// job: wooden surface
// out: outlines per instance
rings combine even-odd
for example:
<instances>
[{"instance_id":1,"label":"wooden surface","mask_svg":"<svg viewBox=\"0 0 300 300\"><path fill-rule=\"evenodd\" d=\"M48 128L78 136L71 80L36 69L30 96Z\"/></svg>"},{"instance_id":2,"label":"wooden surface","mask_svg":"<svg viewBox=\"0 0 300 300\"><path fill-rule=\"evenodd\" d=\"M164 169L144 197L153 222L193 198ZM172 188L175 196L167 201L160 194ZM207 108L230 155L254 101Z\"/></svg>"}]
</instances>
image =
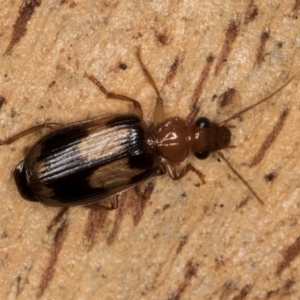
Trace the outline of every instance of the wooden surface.
<instances>
[{"instance_id":1,"label":"wooden surface","mask_svg":"<svg viewBox=\"0 0 300 300\"><path fill-rule=\"evenodd\" d=\"M292 77L291 83L268 101L231 122L234 148L225 149L223 153L263 200L263 206L214 153L205 161L190 160L205 176L206 184L202 184L193 172L176 183L167 176L152 178L144 184L122 195L119 210L107 213L79 207L67 209L53 208L25 201L18 194L11 174L28 149L44 132L38 132L0 149L1 172L0 177L1 206L0 223L0 299L299 299L300 295L300 155L299 142L300 108L299 101L300 1L292 1L159 1L117 1L76 1L0 0L0 99L4 102L0 110L0 134L3 139L29 127L48 121L66 123L110 113L129 111L130 107L106 99L83 75L86 71L98 77L107 89L139 100L144 110L145 120L150 123L155 100L155 93L145 78L135 55L136 47L140 46L143 60L153 76L164 99L167 116L186 116L198 109L198 116L205 115L213 121L219 122L270 94Z\"/></svg>"}]
</instances>

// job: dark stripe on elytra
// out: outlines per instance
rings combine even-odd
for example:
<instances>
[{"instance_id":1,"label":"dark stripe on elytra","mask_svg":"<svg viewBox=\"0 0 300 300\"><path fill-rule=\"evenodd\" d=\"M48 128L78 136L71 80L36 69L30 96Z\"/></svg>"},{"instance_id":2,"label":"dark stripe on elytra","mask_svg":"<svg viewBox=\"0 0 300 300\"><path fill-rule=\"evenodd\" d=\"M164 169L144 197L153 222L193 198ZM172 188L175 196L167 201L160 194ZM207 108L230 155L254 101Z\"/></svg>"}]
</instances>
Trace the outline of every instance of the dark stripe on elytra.
<instances>
[{"instance_id":1,"label":"dark stripe on elytra","mask_svg":"<svg viewBox=\"0 0 300 300\"><path fill-rule=\"evenodd\" d=\"M49 205L55 205L64 206L86 204L92 203L100 200L115 194L116 190L120 191L127 186L138 183L150 177L157 169L153 167L145 170L139 174L131 178L132 179L128 178L128 185L119 187L117 186L111 188L95 187L90 187L88 179L98 167L94 167L93 169L87 170L82 171L70 176L62 178L57 182L52 183L45 186L53 191L53 196L47 201ZM118 170L116 170L116 176L118 176Z\"/></svg>"},{"instance_id":2,"label":"dark stripe on elytra","mask_svg":"<svg viewBox=\"0 0 300 300\"><path fill-rule=\"evenodd\" d=\"M96 188L90 186L89 177L98 169L98 165L94 167L89 169L76 172L76 173L59 179L59 182L54 182L46 185L46 187L51 189L53 192L52 201L48 204L56 205L72 205L87 204L98 200L105 197L110 191L108 189L101 187Z\"/></svg>"},{"instance_id":3,"label":"dark stripe on elytra","mask_svg":"<svg viewBox=\"0 0 300 300\"><path fill-rule=\"evenodd\" d=\"M62 128L55 131L51 132L42 138L39 143L40 147L40 155L36 158L36 162L42 162L44 168L43 175L43 179L47 182L50 180L55 182L59 176L61 179L61 174L62 170L60 168L56 168L58 162L62 162L69 170L76 169L84 169L88 168L92 164L93 166L93 161L89 161L82 157L79 150L77 146L83 139L87 137L89 133L87 128L83 125L77 125L70 127ZM53 160L53 161L57 163L49 163Z\"/></svg>"},{"instance_id":4,"label":"dark stripe on elytra","mask_svg":"<svg viewBox=\"0 0 300 300\"><path fill-rule=\"evenodd\" d=\"M134 131L129 131L126 142L121 144L125 147L128 154L129 161L128 162L130 168L143 169L147 169L152 167L154 163L154 155L150 152L145 136L145 132L143 128L139 126L135 126Z\"/></svg>"},{"instance_id":5,"label":"dark stripe on elytra","mask_svg":"<svg viewBox=\"0 0 300 300\"><path fill-rule=\"evenodd\" d=\"M68 149L72 147L76 148L76 145L80 142L86 137L87 137L89 133L87 129L86 129L84 125L75 125L77 126L62 128L51 132L43 137L39 142L41 146L41 154L37 157L37 161L43 161L44 159L49 157L49 154L53 154L65 149L67 144Z\"/></svg>"},{"instance_id":6,"label":"dark stripe on elytra","mask_svg":"<svg viewBox=\"0 0 300 300\"><path fill-rule=\"evenodd\" d=\"M126 151L125 151L129 159L128 163L130 168L143 169L148 169L154 166L154 157L149 148L147 142L145 135L146 126L144 126L143 122L139 117L135 116L122 115L116 117L109 122L108 121L108 126L112 127L117 126L120 128L128 127L130 129L127 136L126 140L120 144L125 147Z\"/></svg>"}]
</instances>

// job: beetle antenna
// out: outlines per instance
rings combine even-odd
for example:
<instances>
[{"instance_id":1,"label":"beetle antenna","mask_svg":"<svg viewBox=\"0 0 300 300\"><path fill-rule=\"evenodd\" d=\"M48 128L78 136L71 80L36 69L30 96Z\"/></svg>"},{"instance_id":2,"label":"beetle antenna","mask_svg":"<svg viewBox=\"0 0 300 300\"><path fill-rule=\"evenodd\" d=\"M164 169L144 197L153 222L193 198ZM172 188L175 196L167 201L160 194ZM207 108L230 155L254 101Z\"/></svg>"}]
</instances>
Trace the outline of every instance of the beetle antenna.
<instances>
[{"instance_id":1,"label":"beetle antenna","mask_svg":"<svg viewBox=\"0 0 300 300\"><path fill-rule=\"evenodd\" d=\"M294 78L295 77L292 77L288 80L280 87L272 93L266 97L260 100L252 105L251 105L240 111L234 114L230 117L229 118L224 120L220 123L218 124L219 126L224 125L231 120L240 115L255 107L271 98L276 94L285 88Z\"/></svg>"},{"instance_id":2,"label":"beetle antenna","mask_svg":"<svg viewBox=\"0 0 300 300\"><path fill-rule=\"evenodd\" d=\"M216 151L219 156L227 165L230 169L239 179L251 192L262 205L264 205L264 202L262 200L254 190L238 172L233 167L230 162L226 159L223 153L219 150Z\"/></svg>"},{"instance_id":3,"label":"beetle antenna","mask_svg":"<svg viewBox=\"0 0 300 300\"><path fill-rule=\"evenodd\" d=\"M154 80L152 76L144 64L141 58L140 47L138 47L137 50L136 54L140 64L141 64L142 69L147 78L149 82L152 86L156 93L158 98L161 99L162 99L160 95L159 91Z\"/></svg>"}]
</instances>

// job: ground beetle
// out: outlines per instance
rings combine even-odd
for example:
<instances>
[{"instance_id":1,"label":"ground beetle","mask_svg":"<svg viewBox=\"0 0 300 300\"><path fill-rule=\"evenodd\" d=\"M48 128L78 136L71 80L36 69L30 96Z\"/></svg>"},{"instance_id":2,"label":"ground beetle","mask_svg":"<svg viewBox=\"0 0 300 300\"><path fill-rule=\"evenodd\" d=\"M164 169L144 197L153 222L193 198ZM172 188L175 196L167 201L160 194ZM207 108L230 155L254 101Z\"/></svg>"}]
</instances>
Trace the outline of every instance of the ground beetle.
<instances>
[{"instance_id":1,"label":"ground beetle","mask_svg":"<svg viewBox=\"0 0 300 300\"><path fill-rule=\"evenodd\" d=\"M267 100L288 84L290 80L272 94L249 107L235 114L228 119L219 124L212 123L206 118L201 117L195 122L187 122L181 118L176 117L165 119L162 99L155 83L142 61L138 49L137 57L148 80L156 92L157 99L153 117L153 123L148 129L143 120L142 108L139 102L126 96L108 92L94 76L86 74L84 76L96 85L109 98L113 98L133 104L133 114L114 114L64 125L53 123L45 123L26 130L0 143L8 144L38 129L46 127L52 130L33 145L23 160L16 167L14 173L15 182L22 197L31 201L37 201L52 206L60 206L89 205L99 201L98 207L102 209L115 209L118 204L118 194L125 190L138 184L152 176L168 173L173 180L178 180L188 172L193 170L201 179L203 174L190 164L183 164L191 151L199 159L205 159L211 151L216 151L219 155L244 184L249 188L258 200L262 202L260 198L243 178L231 165L219 150L229 146L231 138L231 133L225 123L242 113Z\"/></svg>"}]
</instances>

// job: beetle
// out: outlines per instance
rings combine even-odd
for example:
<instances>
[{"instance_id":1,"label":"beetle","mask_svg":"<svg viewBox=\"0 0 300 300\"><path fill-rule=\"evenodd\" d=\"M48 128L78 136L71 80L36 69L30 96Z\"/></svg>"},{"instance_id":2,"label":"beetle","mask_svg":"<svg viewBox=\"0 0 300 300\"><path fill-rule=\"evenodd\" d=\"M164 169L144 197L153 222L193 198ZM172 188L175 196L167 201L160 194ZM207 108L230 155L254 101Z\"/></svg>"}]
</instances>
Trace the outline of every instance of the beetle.
<instances>
[{"instance_id":1,"label":"beetle","mask_svg":"<svg viewBox=\"0 0 300 300\"><path fill-rule=\"evenodd\" d=\"M24 159L15 167L14 178L20 195L30 201L39 202L51 206L60 206L65 207L79 205L89 205L99 201L98 208L110 210L115 209L118 205L118 195L123 191L136 185L153 176L168 173L173 180L178 180L191 171L195 172L202 180L202 174L192 164L184 164L191 151L198 159L205 159L211 151L216 151L238 177L252 192L257 199L262 202L260 198L244 179L231 165L220 150L229 146L231 138L231 131L225 124L238 115L267 100L287 85L290 80L277 90L267 97L241 111L219 124L211 123L207 118L201 117L194 122L187 122L179 117L165 118L163 102L157 87L151 75L143 63L138 48L137 57L144 74L156 92L157 98L153 116L153 123L148 129L143 119L143 112L139 102L126 96L108 92L96 77L85 73L84 77L94 83L107 98L112 98L133 104L133 114L113 114L63 125L54 123L46 123L28 129L4 141L0 141L0 145L9 144L32 132L45 127L52 130L35 143L29 150ZM107 206L105 199L109 199Z\"/></svg>"}]
</instances>

